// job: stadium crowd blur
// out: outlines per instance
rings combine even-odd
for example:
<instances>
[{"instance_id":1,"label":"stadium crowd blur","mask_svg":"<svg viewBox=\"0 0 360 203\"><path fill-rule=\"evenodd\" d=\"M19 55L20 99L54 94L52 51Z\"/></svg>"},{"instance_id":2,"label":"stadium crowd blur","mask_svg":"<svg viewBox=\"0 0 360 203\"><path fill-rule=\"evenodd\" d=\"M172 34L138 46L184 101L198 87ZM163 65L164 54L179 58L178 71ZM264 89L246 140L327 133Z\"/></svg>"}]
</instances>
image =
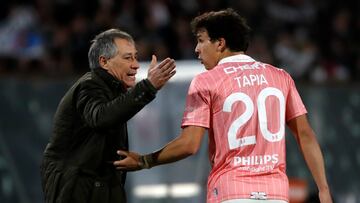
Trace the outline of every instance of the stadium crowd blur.
<instances>
[{"instance_id":1,"label":"stadium crowd blur","mask_svg":"<svg viewBox=\"0 0 360 203\"><path fill-rule=\"evenodd\" d=\"M247 54L259 60L276 65L285 69L298 81L347 83L360 80L360 13L359 1L315 0L75 0L14 0L2 2L0 9L0 75L40 75L56 77L82 73L88 70L87 53L91 40L97 33L111 27L117 27L126 31L133 35L137 43L140 61L146 61L151 59L151 54L155 53L159 58L172 57L178 60L196 59L194 52L195 42L190 29L189 23L192 18L200 12L230 7L234 8L247 18L249 23L253 29L253 38Z\"/></svg>"}]
</instances>

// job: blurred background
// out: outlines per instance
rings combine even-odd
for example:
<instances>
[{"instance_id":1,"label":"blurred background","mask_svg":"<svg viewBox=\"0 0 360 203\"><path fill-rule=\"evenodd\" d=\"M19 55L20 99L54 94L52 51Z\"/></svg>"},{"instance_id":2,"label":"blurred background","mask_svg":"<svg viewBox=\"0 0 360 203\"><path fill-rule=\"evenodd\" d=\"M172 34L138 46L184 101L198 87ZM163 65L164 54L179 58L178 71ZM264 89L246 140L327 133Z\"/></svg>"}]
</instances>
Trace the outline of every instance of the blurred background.
<instances>
[{"instance_id":1,"label":"blurred background","mask_svg":"<svg viewBox=\"0 0 360 203\"><path fill-rule=\"evenodd\" d=\"M147 66L152 54L156 54L159 60L169 56L177 60L177 74L165 88L157 94L157 99L141 111L129 123L131 149L144 153L156 150L178 135L187 89L193 76L204 70L194 54L195 42L189 24L192 18L204 11L233 8L246 18L253 31L252 40L247 54L260 61L273 64L288 71L294 79L309 113L309 118L316 132L325 157L328 180L336 203L360 203L360 38L360 1L310 0L77 0L3 0L0 9L0 203L39 203L43 201L40 183L39 168L43 151L52 131L52 118L60 99L73 82L82 74L88 71L87 52L92 38L101 31L114 27L124 30L134 36L142 63L139 79L146 76ZM205 202L207 176L210 169L207 156L207 142L204 141L200 151L194 156L173 164L129 174L126 185L129 196L129 203L168 202L176 203ZM292 203L317 202L315 185L291 134L287 132L287 158L291 189L290 194Z\"/></svg>"}]
</instances>

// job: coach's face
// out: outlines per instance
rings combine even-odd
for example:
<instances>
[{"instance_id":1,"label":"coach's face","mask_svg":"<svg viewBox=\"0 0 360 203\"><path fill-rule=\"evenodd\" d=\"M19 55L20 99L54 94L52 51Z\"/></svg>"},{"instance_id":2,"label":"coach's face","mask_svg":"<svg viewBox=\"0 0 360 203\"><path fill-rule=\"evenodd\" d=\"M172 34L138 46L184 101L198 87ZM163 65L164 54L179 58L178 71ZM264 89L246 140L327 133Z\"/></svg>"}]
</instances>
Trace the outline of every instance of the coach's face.
<instances>
[{"instance_id":1,"label":"coach's face","mask_svg":"<svg viewBox=\"0 0 360 203\"><path fill-rule=\"evenodd\" d=\"M206 30L200 30L197 34L197 44L195 50L196 54L198 54L198 58L205 67L208 71L209 70L215 67L218 63L220 59L221 51L220 49L219 51L219 40L213 40L212 42Z\"/></svg>"},{"instance_id":2,"label":"coach's face","mask_svg":"<svg viewBox=\"0 0 360 203\"><path fill-rule=\"evenodd\" d=\"M114 40L117 47L118 52L113 58L107 59L104 57L100 57L100 62L101 66L105 69L112 75L119 80L122 81L126 88L133 87L136 83L136 79L135 75L137 74L137 69L139 68L139 64L137 58L137 51L133 42L129 41L125 39L118 38Z\"/></svg>"}]
</instances>

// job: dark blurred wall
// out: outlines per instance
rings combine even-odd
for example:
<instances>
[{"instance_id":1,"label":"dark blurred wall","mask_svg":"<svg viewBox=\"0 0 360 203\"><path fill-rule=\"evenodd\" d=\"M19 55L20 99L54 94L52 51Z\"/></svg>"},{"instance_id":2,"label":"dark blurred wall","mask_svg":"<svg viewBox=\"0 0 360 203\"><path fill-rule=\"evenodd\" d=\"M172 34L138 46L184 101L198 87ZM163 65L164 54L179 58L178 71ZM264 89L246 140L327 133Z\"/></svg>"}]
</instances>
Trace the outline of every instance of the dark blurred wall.
<instances>
[{"instance_id":1,"label":"dark blurred wall","mask_svg":"<svg viewBox=\"0 0 360 203\"><path fill-rule=\"evenodd\" d=\"M67 0L14 0L2 2L0 9L0 74L28 74L57 76L63 75L67 76L88 70L87 54L91 39L100 32L110 28L119 28L131 34L137 43L139 60L150 60L153 53L161 59L169 56L178 60L197 59L194 49L196 40L191 32L190 25L191 19L202 12L227 8L233 8L246 18L253 31L252 39L247 53L260 61L273 64L286 70L297 80L316 82L347 82L360 80L360 19L359 15L360 3L354 0L341 1L329 0L180 0L81 0L75 1Z\"/></svg>"}]
</instances>

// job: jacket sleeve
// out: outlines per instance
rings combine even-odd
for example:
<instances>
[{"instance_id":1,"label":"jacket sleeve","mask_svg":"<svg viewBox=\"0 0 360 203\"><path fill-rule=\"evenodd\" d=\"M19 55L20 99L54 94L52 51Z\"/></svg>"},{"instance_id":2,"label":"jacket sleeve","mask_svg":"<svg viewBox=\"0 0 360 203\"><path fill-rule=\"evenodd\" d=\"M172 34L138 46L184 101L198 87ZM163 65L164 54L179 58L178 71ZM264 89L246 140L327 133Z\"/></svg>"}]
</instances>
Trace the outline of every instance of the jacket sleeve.
<instances>
[{"instance_id":1,"label":"jacket sleeve","mask_svg":"<svg viewBox=\"0 0 360 203\"><path fill-rule=\"evenodd\" d=\"M91 80L86 81L80 85L75 97L76 106L77 110L88 125L94 128L101 128L110 126L125 122L129 120L147 104L151 102L155 97L157 91L147 79L146 79L139 82L132 88L119 96L112 99L108 98L111 93L109 89Z\"/></svg>"}]
</instances>

